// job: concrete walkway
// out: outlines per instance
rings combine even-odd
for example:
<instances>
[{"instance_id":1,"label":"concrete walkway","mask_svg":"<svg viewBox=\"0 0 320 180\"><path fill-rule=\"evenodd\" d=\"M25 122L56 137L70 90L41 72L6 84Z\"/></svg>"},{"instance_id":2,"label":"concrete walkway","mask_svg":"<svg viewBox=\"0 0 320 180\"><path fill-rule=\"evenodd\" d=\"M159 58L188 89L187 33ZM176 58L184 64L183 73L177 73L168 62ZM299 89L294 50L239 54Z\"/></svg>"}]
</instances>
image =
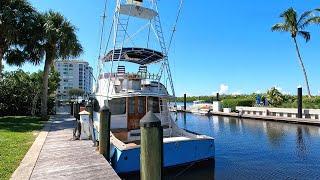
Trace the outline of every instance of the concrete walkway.
<instances>
[{"instance_id":1,"label":"concrete walkway","mask_svg":"<svg viewBox=\"0 0 320 180\"><path fill-rule=\"evenodd\" d=\"M93 145L92 141L73 141L72 139L74 120L70 115L62 114L52 117L50 127L46 137L40 136L39 134L38 138L45 138L43 145L38 154L31 148L25 158L32 150L33 158L29 160L29 158L23 160L21 164L12 177L12 179L28 179L37 180L50 179L54 180L61 179L106 179L110 180L115 179L120 179L102 155L98 154ZM33 164L34 158L36 160ZM39 150L39 145L37 146Z\"/></svg>"}]
</instances>

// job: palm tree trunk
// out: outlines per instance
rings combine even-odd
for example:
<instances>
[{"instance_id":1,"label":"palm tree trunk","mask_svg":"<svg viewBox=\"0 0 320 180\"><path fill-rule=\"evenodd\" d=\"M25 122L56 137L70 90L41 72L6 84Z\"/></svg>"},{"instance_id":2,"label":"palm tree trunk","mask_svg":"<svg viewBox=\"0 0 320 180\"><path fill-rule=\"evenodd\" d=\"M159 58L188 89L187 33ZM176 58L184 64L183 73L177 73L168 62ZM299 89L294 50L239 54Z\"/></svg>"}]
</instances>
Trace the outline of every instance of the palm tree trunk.
<instances>
[{"instance_id":1,"label":"palm tree trunk","mask_svg":"<svg viewBox=\"0 0 320 180\"><path fill-rule=\"evenodd\" d=\"M36 94L33 99L32 103L32 107L31 114L33 116L35 116L36 112L36 107L40 92L42 92L39 90L42 88L39 88L39 89L36 93Z\"/></svg>"},{"instance_id":2,"label":"palm tree trunk","mask_svg":"<svg viewBox=\"0 0 320 180\"><path fill-rule=\"evenodd\" d=\"M0 79L2 79L2 72L3 74L2 70L3 72L2 65L2 61L4 53L3 55L3 50L4 49L0 48Z\"/></svg>"},{"instance_id":3,"label":"palm tree trunk","mask_svg":"<svg viewBox=\"0 0 320 180\"><path fill-rule=\"evenodd\" d=\"M295 45L296 49L300 64L302 68L304 75L306 86L307 86L308 96L311 97L311 95L308 79L306 69L305 70L304 64L302 60L302 59L299 49L297 42L295 37L293 38Z\"/></svg>"},{"instance_id":4,"label":"palm tree trunk","mask_svg":"<svg viewBox=\"0 0 320 180\"><path fill-rule=\"evenodd\" d=\"M41 115L42 117L46 117L47 115L47 109L48 91L48 78L51 64L53 61L52 57L50 55L46 54L45 67L44 65L43 80L42 92L41 105Z\"/></svg>"}]
</instances>

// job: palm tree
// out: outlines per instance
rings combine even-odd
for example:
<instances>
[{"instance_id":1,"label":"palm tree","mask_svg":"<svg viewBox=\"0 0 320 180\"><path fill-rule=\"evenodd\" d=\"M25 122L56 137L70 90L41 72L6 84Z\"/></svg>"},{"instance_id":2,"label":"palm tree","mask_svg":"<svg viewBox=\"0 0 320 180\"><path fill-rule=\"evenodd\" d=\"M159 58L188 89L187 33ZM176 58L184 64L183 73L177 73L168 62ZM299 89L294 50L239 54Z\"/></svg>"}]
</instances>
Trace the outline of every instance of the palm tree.
<instances>
[{"instance_id":1,"label":"palm tree","mask_svg":"<svg viewBox=\"0 0 320 180\"><path fill-rule=\"evenodd\" d=\"M1 0L0 7L0 79L2 72L2 60L6 61L9 65L22 65L25 61L29 61L38 64L43 56L37 45L39 40L39 33L41 30L41 25L38 20L40 15L26 0Z\"/></svg>"},{"instance_id":2,"label":"palm tree","mask_svg":"<svg viewBox=\"0 0 320 180\"><path fill-rule=\"evenodd\" d=\"M267 91L267 97L270 101L270 102L273 106L277 106L282 104L284 100L283 94L275 87L272 87L271 89Z\"/></svg>"},{"instance_id":3,"label":"palm tree","mask_svg":"<svg viewBox=\"0 0 320 180\"><path fill-rule=\"evenodd\" d=\"M311 94L308 79L307 74L300 52L298 44L296 39L297 35L301 36L303 38L308 42L309 41L311 37L310 32L304 30L306 27L314 23L319 22L319 17L317 17L313 15L313 11L308 11L304 12L299 18L297 13L293 8L289 8L289 9L283 12L279 17L283 18L284 22L275 24L272 28L272 31L289 32L294 42L297 53L301 67L303 71L306 85L307 86L308 96L311 97Z\"/></svg>"},{"instance_id":4,"label":"palm tree","mask_svg":"<svg viewBox=\"0 0 320 180\"><path fill-rule=\"evenodd\" d=\"M76 28L63 16L57 12L49 11L43 15L43 23L44 21L43 27L44 31L43 36L43 43L42 45L45 52L45 63L44 68L42 93L41 106L41 115L46 117L47 113L47 109L48 87L48 76L50 68L55 60L60 58L65 59L71 57L76 57L82 53L82 47L77 37L76 32Z\"/></svg>"}]
</instances>

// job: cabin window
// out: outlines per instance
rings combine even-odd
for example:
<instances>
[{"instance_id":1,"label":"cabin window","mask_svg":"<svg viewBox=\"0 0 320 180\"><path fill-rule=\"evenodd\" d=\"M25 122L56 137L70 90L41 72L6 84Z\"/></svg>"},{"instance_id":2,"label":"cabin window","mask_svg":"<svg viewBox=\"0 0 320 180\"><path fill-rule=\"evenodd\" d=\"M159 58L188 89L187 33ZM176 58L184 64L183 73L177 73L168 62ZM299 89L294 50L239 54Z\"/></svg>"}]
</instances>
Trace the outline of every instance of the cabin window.
<instances>
[{"instance_id":1,"label":"cabin window","mask_svg":"<svg viewBox=\"0 0 320 180\"><path fill-rule=\"evenodd\" d=\"M145 114L146 106L145 108L146 104L145 101L145 97L138 97L138 113L141 114Z\"/></svg>"},{"instance_id":2,"label":"cabin window","mask_svg":"<svg viewBox=\"0 0 320 180\"><path fill-rule=\"evenodd\" d=\"M135 105L135 99L131 97L132 98L128 98L128 106L129 106L128 110L129 112L127 113L131 114L135 114L135 107L134 109Z\"/></svg>"},{"instance_id":3,"label":"cabin window","mask_svg":"<svg viewBox=\"0 0 320 180\"><path fill-rule=\"evenodd\" d=\"M148 112L151 111L154 113L160 113L159 104L159 98L157 97L148 97L147 100L148 98L147 102L148 100Z\"/></svg>"},{"instance_id":4,"label":"cabin window","mask_svg":"<svg viewBox=\"0 0 320 180\"><path fill-rule=\"evenodd\" d=\"M113 99L110 101L109 102L110 110L112 115L118 115L125 114L126 112L126 99L124 98L116 98L118 99Z\"/></svg>"}]
</instances>

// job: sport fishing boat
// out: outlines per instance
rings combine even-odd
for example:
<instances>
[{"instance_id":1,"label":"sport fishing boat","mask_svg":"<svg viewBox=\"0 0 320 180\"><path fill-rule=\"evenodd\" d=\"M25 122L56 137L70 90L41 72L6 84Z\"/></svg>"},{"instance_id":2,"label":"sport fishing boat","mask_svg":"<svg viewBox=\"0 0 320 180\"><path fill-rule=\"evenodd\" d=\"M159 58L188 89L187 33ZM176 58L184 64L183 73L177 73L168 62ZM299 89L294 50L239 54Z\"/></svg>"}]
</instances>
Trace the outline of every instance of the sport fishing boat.
<instances>
[{"instance_id":1,"label":"sport fishing boat","mask_svg":"<svg viewBox=\"0 0 320 180\"><path fill-rule=\"evenodd\" d=\"M106 105L110 108L111 114L111 163L117 173L122 174L140 171L140 128L139 123L146 113L150 111L154 113L161 121L163 132L164 167L168 168L206 160L214 159L215 150L214 139L205 135L201 135L179 128L175 123L168 107L169 101L175 101L175 93L169 65L168 52L163 36L157 4L156 0L151 0L144 2L141 0L117 0L115 12L110 32L111 37L113 33L113 43L112 47L100 60L100 71L93 97L95 101L94 106L94 130L97 140L99 135L99 107ZM142 35L144 42L140 41L133 41L144 28L147 29L146 35ZM140 28L138 28L139 23L136 21L148 23ZM137 31L130 30L131 24ZM155 37L152 39L152 30ZM144 45L137 46L139 43Z\"/></svg>"}]
</instances>

